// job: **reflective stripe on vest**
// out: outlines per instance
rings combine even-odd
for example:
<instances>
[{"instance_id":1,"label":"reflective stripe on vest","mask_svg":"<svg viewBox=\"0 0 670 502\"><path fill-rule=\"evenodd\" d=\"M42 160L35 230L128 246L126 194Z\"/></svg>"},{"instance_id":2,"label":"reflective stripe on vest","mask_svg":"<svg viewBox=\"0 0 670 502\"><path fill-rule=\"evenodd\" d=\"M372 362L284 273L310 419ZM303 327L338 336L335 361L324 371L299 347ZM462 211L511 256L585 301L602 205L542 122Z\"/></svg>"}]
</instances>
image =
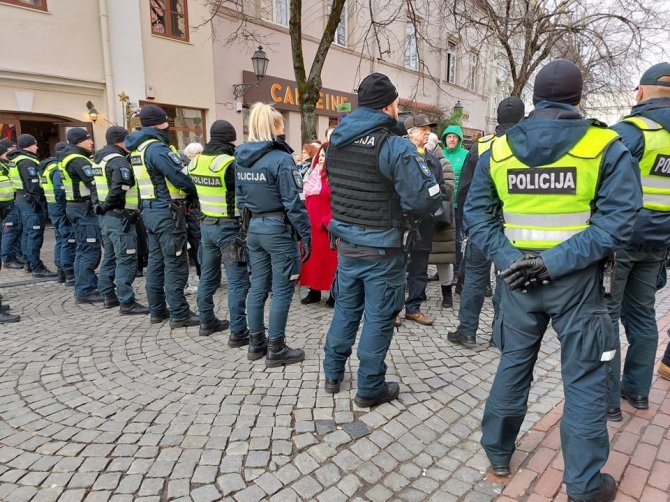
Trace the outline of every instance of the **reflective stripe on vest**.
<instances>
[{"instance_id":1,"label":"reflective stripe on vest","mask_svg":"<svg viewBox=\"0 0 670 502\"><path fill-rule=\"evenodd\" d=\"M40 178L40 183L44 191L47 203L52 204L56 203L55 187L52 180L51 175L54 170L59 170L59 166L57 161L51 161L46 167Z\"/></svg>"},{"instance_id":2,"label":"reflective stripe on vest","mask_svg":"<svg viewBox=\"0 0 670 502\"><path fill-rule=\"evenodd\" d=\"M550 164L531 168L515 157L504 135L493 141L490 165L490 172L503 206L505 235L515 247L525 249L550 249L589 227L593 201L597 194L599 175L604 153L609 145L619 137L610 129L591 126L586 133L564 156Z\"/></svg>"},{"instance_id":3,"label":"reflective stripe on vest","mask_svg":"<svg viewBox=\"0 0 670 502\"><path fill-rule=\"evenodd\" d=\"M227 199L230 195L227 191L225 176L227 171L233 163L234 157L227 154L222 154L217 156L200 154L194 159L189 167L189 174L197 187L200 209L204 215L215 218L239 216L233 200L233 208L228 208Z\"/></svg>"},{"instance_id":4,"label":"reflective stripe on vest","mask_svg":"<svg viewBox=\"0 0 670 502\"><path fill-rule=\"evenodd\" d=\"M156 200L155 190L145 162L145 156L148 146L153 143L162 143L156 138L149 139L140 144L137 148L131 152L130 161L138 188L141 200ZM185 199L186 193L176 187L166 178L164 178L169 194L172 199ZM170 144L169 149L178 155L178 151Z\"/></svg>"},{"instance_id":5,"label":"reflective stripe on vest","mask_svg":"<svg viewBox=\"0 0 670 502\"><path fill-rule=\"evenodd\" d=\"M486 135L479 139L477 148L478 152L478 156L480 157L491 148L492 143L496 136L494 135Z\"/></svg>"},{"instance_id":6,"label":"reflective stripe on vest","mask_svg":"<svg viewBox=\"0 0 670 502\"><path fill-rule=\"evenodd\" d=\"M106 201L109 191L109 186L106 175L106 166L109 161L114 158L123 158L123 156L118 153L111 153L102 158L100 162L93 165L93 170L96 188L98 196L98 200L102 202Z\"/></svg>"},{"instance_id":7,"label":"reflective stripe on vest","mask_svg":"<svg viewBox=\"0 0 670 502\"><path fill-rule=\"evenodd\" d=\"M19 162L25 160L32 162L37 167L39 166L39 162L36 159L23 154L20 154L12 159L13 165L10 169L9 176L13 185L15 190L25 190L24 184L21 178L19 168Z\"/></svg>"},{"instance_id":8,"label":"reflective stripe on vest","mask_svg":"<svg viewBox=\"0 0 670 502\"><path fill-rule=\"evenodd\" d=\"M623 122L629 123L637 127L644 136L644 151L639 164L641 179L644 208L651 211L670 212L670 132L661 125L650 119L640 116L623 118Z\"/></svg>"},{"instance_id":9,"label":"reflective stripe on vest","mask_svg":"<svg viewBox=\"0 0 670 502\"><path fill-rule=\"evenodd\" d=\"M69 163L76 158L81 158L86 160L90 164L91 162L89 158L81 154L74 153L66 156L61 162L62 167L61 171L66 198L66 200L72 202L77 201L74 197L74 183L67 170ZM80 197L89 197L91 193L84 183L80 180L78 184L79 193Z\"/></svg>"},{"instance_id":10,"label":"reflective stripe on vest","mask_svg":"<svg viewBox=\"0 0 670 502\"><path fill-rule=\"evenodd\" d=\"M1 159L0 161L0 202L8 202L14 200L14 187L12 182L9 176L9 165L5 164Z\"/></svg>"}]
</instances>

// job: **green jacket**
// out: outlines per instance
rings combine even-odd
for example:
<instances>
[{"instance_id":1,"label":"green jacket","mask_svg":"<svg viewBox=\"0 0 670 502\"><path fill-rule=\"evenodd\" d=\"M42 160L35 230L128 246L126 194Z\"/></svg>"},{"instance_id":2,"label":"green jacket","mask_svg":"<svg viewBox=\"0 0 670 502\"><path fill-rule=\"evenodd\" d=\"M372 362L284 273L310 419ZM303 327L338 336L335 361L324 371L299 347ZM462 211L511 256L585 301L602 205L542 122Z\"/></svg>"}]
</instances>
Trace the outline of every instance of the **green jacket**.
<instances>
[{"instance_id":1,"label":"green jacket","mask_svg":"<svg viewBox=\"0 0 670 502\"><path fill-rule=\"evenodd\" d=\"M441 139L442 141L444 157L452 163L455 177L454 204L454 208L458 207L457 202L457 196L459 187L460 175L468 153L468 150L462 147L463 134L461 126L456 125L450 125L443 131ZM459 137L459 142L455 148L446 148L446 136L453 133Z\"/></svg>"}]
</instances>

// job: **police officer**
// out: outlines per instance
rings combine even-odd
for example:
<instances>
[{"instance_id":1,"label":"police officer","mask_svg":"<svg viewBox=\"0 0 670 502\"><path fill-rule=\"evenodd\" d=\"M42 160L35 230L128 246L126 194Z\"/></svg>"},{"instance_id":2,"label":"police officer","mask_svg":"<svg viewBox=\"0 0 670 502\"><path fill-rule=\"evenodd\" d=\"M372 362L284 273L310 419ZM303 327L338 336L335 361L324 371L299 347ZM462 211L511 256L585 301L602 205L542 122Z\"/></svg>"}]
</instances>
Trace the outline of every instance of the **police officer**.
<instances>
[{"instance_id":1,"label":"police officer","mask_svg":"<svg viewBox=\"0 0 670 502\"><path fill-rule=\"evenodd\" d=\"M4 226L5 220L12 210L14 202L14 189L9 174L9 163L6 159L6 154L9 148L13 143L7 139L0 141L0 225ZM2 305L2 296L0 293L0 323L7 323L20 321L20 317L9 313L9 305ZM4 231L0 236L0 244L4 245L3 239L4 237ZM0 263L0 269L5 264Z\"/></svg>"},{"instance_id":2,"label":"police officer","mask_svg":"<svg viewBox=\"0 0 670 502\"><path fill-rule=\"evenodd\" d=\"M160 323L169 318L171 328L175 328L200 325L199 317L192 313L184 295L184 290L188 277L188 256L186 250L186 227L185 214L188 206L197 203L197 192L192 180L183 172L179 155L175 148L170 146L168 117L163 109L155 105L145 105L140 112L141 130L129 134L125 141L126 146L131 152L131 163L140 194L143 221L147 231L149 254L146 276L146 290L152 323Z\"/></svg>"},{"instance_id":3,"label":"police officer","mask_svg":"<svg viewBox=\"0 0 670 502\"><path fill-rule=\"evenodd\" d=\"M311 251L311 229L304 204L300 198L302 179L291 155L293 151L285 142L283 117L269 105L257 103L251 107L249 119L249 141L238 147L235 156L236 191L238 207L245 213L243 225L248 226L247 244L251 274L251 284L247 301L250 340L247 359L256 360L266 355L265 367L273 367L300 362L304 359L304 350L289 348L285 342L285 330L289 308L299 274L301 254L303 262L308 259ZM264 330L264 305L271 288L273 294L269 320L267 341ZM301 249L299 253L297 240L301 240Z\"/></svg>"},{"instance_id":4,"label":"police officer","mask_svg":"<svg viewBox=\"0 0 670 502\"><path fill-rule=\"evenodd\" d=\"M339 240L334 314L326 340L324 362L326 392L339 393L347 359L351 353L361 318L364 314L364 324L358 348L360 364L358 372L358 389L354 402L361 407L368 407L396 399L399 393L398 382L385 382L386 365L384 359L392 338L394 318L403 307L406 262L403 241L408 232L403 232L403 211L419 216L433 213L439 208L442 197L439 186L424 159L409 140L398 136L398 91L386 75L374 73L364 78L358 89L358 109L345 118L333 132L326 159L332 195L332 219L328 230Z\"/></svg>"},{"instance_id":5,"label":"police officer","mask_svg":"<svg viewBox=\"0 0 670 502\"><path fill-rule=\"evenodd\" d=\"M479 318L487 291L491 288L490 284L491 262L482 251L469 241L465 251L465 274L458 315L459 323L456 331L448 333L447 337L450 342L462 344L467 347L477 346L476 334L479 326ZM458 197L458 211L462 212L475 170L480 157L489 150L494 139L503 135L512 127L522 120L525 114L525 107L523 102L520 98L513 96L505 99L500 102L497 109L497 124L495 134L483 136L473 145L468 154L461 173ZM496 294L493 299L494 313L498 313L499 301L499 292L496 288Z\"/></svg>"},{"instance_id":6,"label":"police officer","mask_svg":"<svg viewBox=\"0 0 670 502\"><path fill-rule=\"evenodd\" d=\"M96 153L94 159L94 171L96 188L99 204L96 208L96 213L100 215L100 227L104 253L99 273L98 289L104 300L104 308L112 308L120 305L120 315L145 315L149 313L148 309L136 301L132 285L137 270L136 245L137 240L134 222L139 218L139 192L127 156L127 151L124 141L128 134L125 128L113 125L106 132L107 145Z\"/></svg>"},{"instance_id":7,"label":"police officer","mask_svg":"<svg viewBox=\"0 0 670 502\"><path fill-rule=\"evenodd\" d=\"M621 378L621 362L619 338L617 335L617 353L611 364L610 392L608 418L615 421L621 421L620 397L625 398L633 408L645 409L649 407L648 396L651 385L658 341L658 332L655 308L655 296L659 274L665 274L665 255L670 243L670 152L670 63L664 62L651 67L642 75L637 92L636 103L630 115L611 128L619 133L624 144L638 161L641 177L643 206L628 245L616 254L616 281L612 295L608 300L608 307L615 332L619 332L619 318L621 318L629 345Z\"/></svg>"},{"instance_id":8,"label":"police officer","mask_svg":"<svg viewBox=\"0 0 670 502\"><path fill-rule=\"evenodd\" d=\"M56 155L47 158L40 162L40 181L46 198L48 215L54 229L55 244L54 249L54 262L57 268L59 283L63 283L67 286L74 286L74 263L76 244L74 229L66 214L66 202L59 162L57 156L60 151L68 144L60 142L55 145Z\"/></svg>"},{"instance_id":9,"label":"police officer","mask_svg":"<svg viewBox=\"0 0 670 502\"><path fill-rule=\"evenodd\" d=\"M40 259L40 253L43 242L45 225L44 192L40 184L40 179L38 171L39 163L37 156L38 147L36 138L29 134L21 134L17 140L18 149L9 154L8 158L14 165L10 170L10 176L15 187L19 187L15 194L15 202L19 208L21 214L23 229L22 240L25 240L25 249L27 265L35 278L50 277L56 277L58 274L49 270Z\"/></svg>"},{"instance_id":10,"label":"police officer","mask_svg":"<svg viewBox=\"0 0 670 502\"><path fill-rule=\"evenodd\" d=\"M91 157L93 150L93 140L86 130L82 128L71 128L67 134L67 145L56 155L61 165L61 171L66 198L66 213L68 218L73 225L75 233L76 247L74 265L75 282L74 287L74 294L77 303L99 303L104 300L97 290L98 278L95 271L101 260L101 237L98 219L94 212L94 205L98 203Z\"/></svg>"},{"instance_id":11,"label":"police officer","mask_svg":"<svg viewBox=\"0 0 670 502\"><path fill-rule=\"evenodd\" d=\"M240 347L249 344L246 314L246 298L250 285L246 263L241 262L235 254L235 240L240 233L239 216L235 201L235 192L234 143L237 139L234 127L226 120L216 120L210 128L210 141L206 144L203 152L190 162L189 173L196 185L202 214L200 250L201 272L197 295L197 299L200 318L200 335L207 336L226 329L230 323L231 330L228 342L229 347ZM217 319L214 313L213 296L221 281L221 265L222 261L226 272L228 288L227 300L230 313L230 322Z\"/></svg>"},{"instance_id":12,"label":"police officer","mask_svg":"<svg viewBox=\"0 0 670 502\"><path fill-rule=\"evenodd\" d=\"M501 287L501 308L494 326L495 343L501 351L500 363L484 411L481 442L496 475L510 475L509 464L526 411L533 370L547 324L551 321L561 344L561 367L566 402L560 426L565 480L569 501L613 501L617 487L612 476L600 472L608 457L609 446L606 419L607 360L614 356L614 335L604 301L603 262L607 255L629 240L641 201L638 177L632 157L615 133L597 121L582 119L578 107L581 99L582 77L580 70L567 60L555 60L540 70L535 81L533 100L536 108L528 118L494 141L490 151L481 155L467 200L464 214L471 241L496 264L506 284ZM500 225L499 208L503 211L504 227Z\"/></svg>"},{"instance_id":13,"label":"police officer","mask_svg":"<svg viewBox=\"0 0 670 502\"><path fill-rule=\"evenodd\" d=\"M23 260L21 247L22 229L21 216L18 207L14 202L14 197L12 197L11 206L3 219L2 232L2 261L4 266L10 269L22 269L25 265L25 261ZM0 140L0 170L4 171L11 182L10 169L14 164L8 160L7 156L17 148L15 142L9 139ZM16 186L12 183L13 194L20 187Z\"/></svg>"}]
</instances>

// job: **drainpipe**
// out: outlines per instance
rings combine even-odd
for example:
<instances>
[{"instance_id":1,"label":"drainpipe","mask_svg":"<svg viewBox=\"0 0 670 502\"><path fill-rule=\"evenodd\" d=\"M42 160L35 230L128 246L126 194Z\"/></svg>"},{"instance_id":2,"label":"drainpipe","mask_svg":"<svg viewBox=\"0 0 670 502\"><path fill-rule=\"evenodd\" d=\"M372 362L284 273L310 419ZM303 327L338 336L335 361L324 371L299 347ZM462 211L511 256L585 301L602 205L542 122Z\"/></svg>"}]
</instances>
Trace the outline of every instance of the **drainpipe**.
<instances>
[{"instance_id":1,"label":"drainpipe","mask_svg":"<svg viewBox=\"0 0 670 502\"><path fill-rule=\"evenodd\" d=\"M103 53L103 62L106 96L106 106L109 122L117 124L117 112L113 80L111 58L108 17L107 4L107 0L99 0L100 24L100 28Z\"/></svg>"}]
</instances>

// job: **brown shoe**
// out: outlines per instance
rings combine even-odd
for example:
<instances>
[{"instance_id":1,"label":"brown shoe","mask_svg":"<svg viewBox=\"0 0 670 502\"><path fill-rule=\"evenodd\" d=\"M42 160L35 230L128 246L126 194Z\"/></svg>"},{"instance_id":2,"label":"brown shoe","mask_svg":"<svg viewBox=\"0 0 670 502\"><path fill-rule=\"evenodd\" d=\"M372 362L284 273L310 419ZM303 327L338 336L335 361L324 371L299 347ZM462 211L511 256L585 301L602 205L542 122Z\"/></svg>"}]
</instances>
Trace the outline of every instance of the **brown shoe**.
<instances>
[{"instance_id":1,"label":"brown shoe","mask_svg":"<svg viewBox=\"0 0 670 502\"><path fill-rule=\"evenodd\" d=\"M428 316L421 312L410 313L406 311L405 318L418 322L420 324L428 326L432 325L434 323L434 319Z\"/></svg>"},{"instance_id":2,"label":"brown shoe","mask_svg":"<svg viewBox=\"0 0 670 502\"><path fill-rule=\"evenodd\" d=\"M665 364L661 361L659 364L658 370L657 371L660 376L665 379L670 380L670 366L669 366Z\"/></svg>"},{"instance_id":3,"label":"brown shoe","mask_svg":"<svg viewBox=\"0 0 670 502\"><path fill-rule=\"evenodd\" d=\"M399 314L395 316L394 321L394 326L396 327L400 327L402 324L402 319Z\"/></svg>"}]
</instances>

